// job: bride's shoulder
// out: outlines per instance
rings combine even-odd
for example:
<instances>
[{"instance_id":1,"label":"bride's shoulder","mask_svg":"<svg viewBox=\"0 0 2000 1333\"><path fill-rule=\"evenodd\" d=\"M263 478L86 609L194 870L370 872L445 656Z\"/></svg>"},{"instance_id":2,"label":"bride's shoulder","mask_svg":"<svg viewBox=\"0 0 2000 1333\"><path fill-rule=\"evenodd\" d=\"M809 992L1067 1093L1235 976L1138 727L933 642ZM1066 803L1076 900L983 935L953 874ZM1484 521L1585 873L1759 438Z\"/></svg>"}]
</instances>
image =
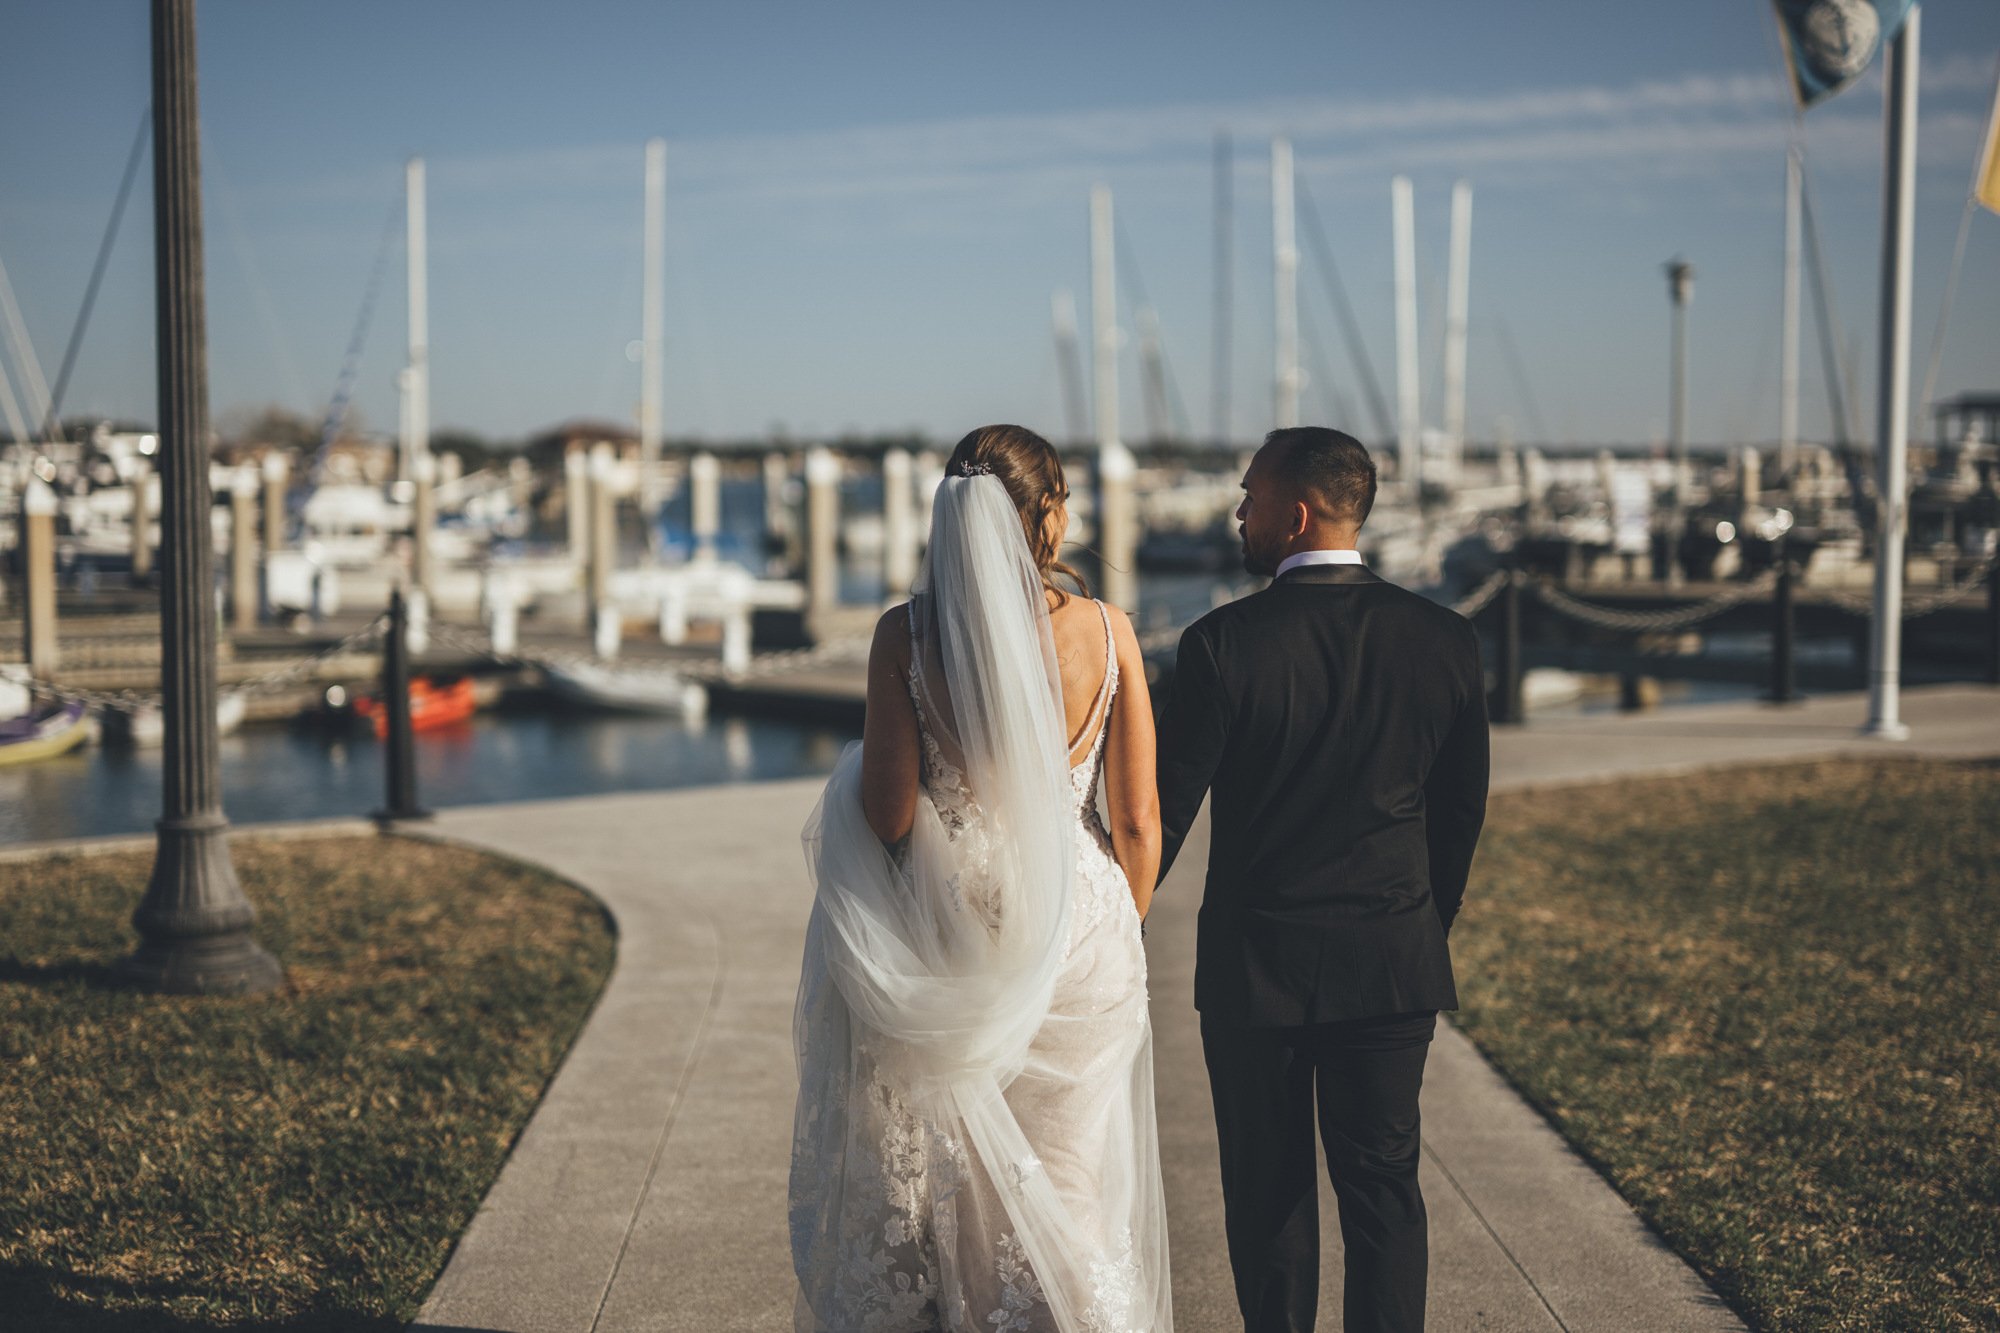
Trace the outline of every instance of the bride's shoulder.
<instances>
[{"instance_id":1,"label":"bride's shoulder","mask_svg":"<svg viewBox=\"0 0 2000 1333\"><path fill-rule=\"evenodd\" d=\"M888 608L879 617L874 628L871 656L880 661L886 656L892 662L903 663L908 661L911 632L911 612L909 602L904 602Z\"/></svg>"}]
</instances>

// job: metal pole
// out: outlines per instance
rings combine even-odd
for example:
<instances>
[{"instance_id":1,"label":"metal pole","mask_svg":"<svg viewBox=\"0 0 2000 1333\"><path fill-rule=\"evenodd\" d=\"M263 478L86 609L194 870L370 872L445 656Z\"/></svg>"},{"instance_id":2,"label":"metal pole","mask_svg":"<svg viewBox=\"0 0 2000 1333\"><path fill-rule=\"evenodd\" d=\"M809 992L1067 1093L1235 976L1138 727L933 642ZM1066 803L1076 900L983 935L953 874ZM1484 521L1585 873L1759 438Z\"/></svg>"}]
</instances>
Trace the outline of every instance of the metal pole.
<instances>
[{"instance_id":1,"label":"metal pole","mask_svg":"<svg viewBox=\"0 0 2000 1333\"><path fill-rule=\"evenodd\" d=\"M1795 636L1794 567L1786 537L1780 536L1774 544L1776 579L1773 595L1773 640L1771 702L1782 704L1796 701L1798 697L1794 655Z\"/></svg>"},{"instance_id":2,"label":"metal pole","mask_svg":"<svg viewBox=\"0 0 2000 1333\"><path fill-rule=\"evenodd\" d=\"M1448 480L1456 484L1464 453L1466 382L1469 308L1469 275L1472 187L1464 180L1454 183L1450 219L1450 240L1444 378L1445 447L1449 450L1446 470Z\"/></svg>"},{"instance_id":3,"label":"metal pole","mask_svg":"<svg viewBox=\"0 0 2000 1333\"><path fill-rule=\"evenodd\" d=\"M1903 564L1908 492L1907 447L1911 278L1920 6L1912 5L1889 53L1884 105L1885 143L1877 420L1878 468L1877 540L1874 573L1874 612L1871 626L1869 715L1863 734L1885 740L1905 739L1910 733L1899 717Z\"/></svg>"},{"instance_id":4,"label":"metal pole","mask_svg":"<svg viewBox=\"0 0 2000 1333\"><path fill-rule=\"evenodd\" d=\"M1987 680L1989 684L2000 685L2000 563L1996 563L1989 571L1987 582L1988 601L1987 634Z\"/></svg>"},{"instance_id":5,"label":"metal pole","mask_svg":"<svg viewBox=\"0 0 2000 1333\"><path fill-rule=\"evenodd\" d=\"M1687 439L1688 398L1686 309L1691 300L1695 269L1687 261L1677 258L1665 264L1672 312L1670 359L1670 405L1669 441L1673 470L1672 502L1668 511L1668 541L1667 548L1669 583L1678 584L1684 579L1680 551L1685 532L1685 511L1690 498L1691 475Z\"/></svg>"},{"instance_id":6,"label":"metal pole","mask_svg":"<svg viewBox=\"0 0 2000 1333\"><path fill-rule=\"evenodd\" d=\"M663 352L664 348L664 237L666 142L656 137L646 143L645 168L644 235L642 307L642 362L640 416L640 457L642 482L639 497L649 549L658 542L656 478L662 459Z\"/></svg>"},{"instance_id":7,"label":"metal pole","mask_svg":"<svg viewBox=\"0 0 2000 1333\"><path fill-rule=\"evenodd\" d=\"M1801 222L1801 165L1796 148L1789 148L1786 156L1784 240L1783 300L1781 329L1780 372L1779 467L1781 485L1793 487L1796 465L1799 370L1799 349Z\"/></svg>"},{"instance_id":8,"label":"metal pole","mask_svg":"<svg viewBox=\"0 0 2000 1333\"><path fill-rule=\"evenodd\" d=\"M1400 476L1413 498L1419 493L1421 482L1421 419L1412 186L1408 177L1398 176L1392 179L1392 211L1394 254L1394 280L1397 346L1398 416L1398 459Z\"/></svg>"},{"instance_id":9,"label":"metal pole","mask_svg":"<svg viewBox=\"0 0 2000 1333\"><path fill-rule=\"evenodd\" d=\"M385 771L385 807L374 816L380 822L430 818L430 812L420 806L416 786L413 731L410 709L410 674L408 656L408 611L402 589L396 588L391 595L387 633L384 644L381 687L386 720Z\"/></svg>"},{"instance_id":10,"label":"metal pole","mask_svg":"<svg viewBox=\"0 0 2000 1333\"><path fill-rule=\"evenodd\" d=\"M1300 383L1298 341L1297 277L1298 255L1295 239L1294 173L1292 148L1288 140L1280 136L1272 140L1271 157L1275 327L1274 331L1275 373L1274 423L1280 430L1297 426Z\"/></svg>"},{"instance_id":11,"label":"metal pole","mask_svg":"<svg viewBox=\"0 0 2000 1333\"><path fill-rule=\"evenodd\" d=\"M1511 569L1501 590L1500 658L1497 687L1498 694L1493 719L1497 723L1517 725L1525 721L1522 690L1521 647L1521 592L1522 574L1519 569Z\"/></svg>"},{"instance_id":12,"label":"metal pole","mask_svg":"<svg viewBox=\"0 0 2000 1333\"><path fill-rule=\"evenodd\" d=\"M229 852L220 789L216 716L216 621L213 599L196 49L194 0L151 0L155 224L156 336L162 488L161 611L164 746L162 766L163 814L157 825L157 857L133 922L142 937L138 948L115 967L113 976L127 984L166 991L243 993L266 990L283 981L282 965L250 937L256 911L240 889Z\"/></svg>"},{"instance_id":13,"label":"metal pole","mask_svg":"<svg viewBox=\"0 0 2000 1333\"><path fill-rule=\"evenodd\" d=\"M1216 135L1214 169L1214 279L1212 338L1212 432L1216 446L1227 446L1230 434L1230 395L1233 365L1231 329L1233 286L1233 169L1231 137L1225 130Z\"/></svg>"},{"instance_id":14,"label":"metal pole","mask_svg":"<svg viewBox=\"0 0 2000 1333\"><path fill-rule=\"evenodd\" d=\"M427 240L425 166L422 158L414 157L406 164L406 228L408 327L408 371L406 432L400 477L407 479L414 475L414 459L428 450L428 387Z\"/></svg>"}]
</instances>

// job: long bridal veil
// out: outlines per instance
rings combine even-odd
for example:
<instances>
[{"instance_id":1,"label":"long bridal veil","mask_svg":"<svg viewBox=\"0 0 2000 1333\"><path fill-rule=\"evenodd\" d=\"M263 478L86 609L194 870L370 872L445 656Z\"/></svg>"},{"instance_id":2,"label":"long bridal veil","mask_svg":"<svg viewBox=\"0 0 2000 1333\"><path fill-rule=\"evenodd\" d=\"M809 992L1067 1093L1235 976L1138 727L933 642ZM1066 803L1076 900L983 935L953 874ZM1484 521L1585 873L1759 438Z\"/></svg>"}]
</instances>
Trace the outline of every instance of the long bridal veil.
<instances>
[{"instance_id":1,"label":"long bridal veil","mask_svg":"<svg viewBox=\"0 0 2000 1333\"><path fill-rule=\"evenodd\" d=\"M1062 1083L1083 1081L1038 1057L1070 941L1078 833L1053 635L1041 581L1010 498L995 477L948 477L937 489L930 546L911 603L914 681L936 767L962 773L970 809L921 788L908 842L885 848L863 817L859 743L845 750L803 835L815 892L794 1026L800 1078L791 1181L791 1244L800 1285L799 1328L836 1330L979 1326L1095 1333L1105 1284L1132 1283L1131 1235L1116 1258L1108 1231L1127 1232L1136 1197L1157 1191L1149 1044L1143 1056L1146 1130L1127 1149L1154 1154L1150 1182L1114 1170L1108 1204L1101 1162L1066 1171L1035 1108L1062 1104ZM1164 1290L1164 1218L1143 1242L1147 1285ZM954 1308L967 1291L1000 1299L1002 1313ZM960 1272L972 1253L989 1256L983 1273Z\"/></svg>"}]
</instances>

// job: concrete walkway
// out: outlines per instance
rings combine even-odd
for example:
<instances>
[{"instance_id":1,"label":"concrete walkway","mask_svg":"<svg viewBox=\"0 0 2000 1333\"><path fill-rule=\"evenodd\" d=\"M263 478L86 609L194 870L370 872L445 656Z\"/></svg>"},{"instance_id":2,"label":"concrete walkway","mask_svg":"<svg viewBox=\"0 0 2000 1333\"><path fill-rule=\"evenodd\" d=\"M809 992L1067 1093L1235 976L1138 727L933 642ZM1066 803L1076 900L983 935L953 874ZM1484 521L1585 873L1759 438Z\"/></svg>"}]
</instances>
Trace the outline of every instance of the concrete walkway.
<instances>
[{"instance_id":1,"label":"concrete walkway","mask_svg":"<svg viewBox=\"0 0 2000 1333\"><path fill-rule=\"evenodd\" d=\"M411 1329L528 1331L787 1330L793 1301L784 1209L795 1082L789 1025L808 899L797 836L821 783L803 782L449 810L431 833L541 863L591 889L617 916L618 959L608 987ZM1456 1030L1441 1027L1426 1075L1424 1186L1432 1223L1431 1327L1442 1330L1722 1330L1742 1327L1702 1283L1489 1067ZM1856 738L1866 701L1832 696L1782 710L1741 704L1546 722L1496 733L1496 788L1568 784L1626 775L1842 754L2000 755L2000 690L1939 686L1904 695L1914 739L1896 746ZM1157 901L1149 945L1178 1330L1197 1333L1238 1329L1223 1248L1213 1126L1190 994L1194 921L1205 849L1191 845ZM1338 1328L1339 1241L1328 1202L1322 1328Z\"/></svg>"}]
</instances>

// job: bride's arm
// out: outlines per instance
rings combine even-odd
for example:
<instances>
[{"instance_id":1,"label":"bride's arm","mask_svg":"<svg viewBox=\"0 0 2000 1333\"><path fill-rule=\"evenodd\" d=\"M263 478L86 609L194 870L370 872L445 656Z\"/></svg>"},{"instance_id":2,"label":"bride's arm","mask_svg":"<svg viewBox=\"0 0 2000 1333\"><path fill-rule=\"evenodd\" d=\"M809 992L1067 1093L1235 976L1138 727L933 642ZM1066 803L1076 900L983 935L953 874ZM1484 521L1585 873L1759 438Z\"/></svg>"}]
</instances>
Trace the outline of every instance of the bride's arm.
<instances>
[{"instance_id":1,"label":"bride's arm","mask_svg":"<svg viewBox=\"0 0 2000 1333\"><path fill-rule=\"evenodd\" d=\"M909 615L907 604L889 609L878 621L868 663L862 761L862 800L865 817L878 838L889 847L908 835L914 820L920 765L917 721L904 679L908 667Z\"/></svg>"},{"instance_id":2,"label":"bride's arm","mask_svg":"<svg viewBox=\"0 0 2000 1333\"><path fill-rule=\"evenodd\" d=\"M1120 681L1106 725L1106 804L1114 857L1126 876L1142 919L1149 909L1161 855L1161 829L1155 767L1156 755L1154 719L1141 651L1128 617L1115 607L1110 610Z\"/></svg>"}]
</instances>

